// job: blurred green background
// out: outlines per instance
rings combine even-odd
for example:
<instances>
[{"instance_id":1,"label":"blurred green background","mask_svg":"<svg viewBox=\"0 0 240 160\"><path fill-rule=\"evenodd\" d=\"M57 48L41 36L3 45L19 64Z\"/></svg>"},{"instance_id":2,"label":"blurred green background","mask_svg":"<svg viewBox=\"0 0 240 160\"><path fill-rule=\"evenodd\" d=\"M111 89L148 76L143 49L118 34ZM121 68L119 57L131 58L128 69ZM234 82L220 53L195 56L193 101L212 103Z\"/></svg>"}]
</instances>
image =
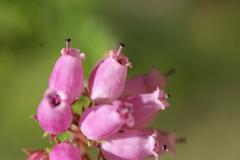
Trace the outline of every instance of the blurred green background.
<instances>
[{"instance_id":1,"label":"blurred green background","mask_svg":"<svg viewBox=\"0 0 240 160\"><path fill-rule=\"evenodd\" d=\"M88 55L84 65L87 76L95 62L120 41L124 42L127 46L124 52L128 56L135 67L129 71L130 75L145 72L154 66L164 72L171 68L176 68L176 74L170 77L167 89L171 96L171 108L161 113L153 125L155 127L162 128L170 131L175 129L179 135L187 138L187 143L177 145L176 157L171 159L182 160L224 160L228 159L235 160L240 159L240 108L239 104L240 94L240 76L239 72L240 66L240 1L188 0L123 0L119 1L48 0L0 0L0 7L0 138L0 160L16 160L25 159L25 155L21 152L21 148L28 147L48 147L48 140L41 138L42 132L36 122L29 118L36 110L43 93L47 86L47 81L53 65L59 54L60 49L64 47L64 39L68 36L72 38L72 46L79 48Z\"/></svg>"}]
</instances>

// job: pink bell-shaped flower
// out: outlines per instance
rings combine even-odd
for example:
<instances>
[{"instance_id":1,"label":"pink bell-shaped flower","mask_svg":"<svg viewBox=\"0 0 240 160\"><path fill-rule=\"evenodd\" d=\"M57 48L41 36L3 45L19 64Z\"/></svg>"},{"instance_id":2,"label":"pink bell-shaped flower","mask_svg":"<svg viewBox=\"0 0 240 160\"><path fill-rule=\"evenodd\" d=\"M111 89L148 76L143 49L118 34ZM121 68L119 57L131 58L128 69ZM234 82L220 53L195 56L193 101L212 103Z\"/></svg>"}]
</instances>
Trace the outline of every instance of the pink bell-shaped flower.
<instances>
[{"instance_id":1,"label":"pink bell-shaped flower","mask_svg":"<svg viewBox=\"0 0 240 160\"><path fill-rule=\"evenodd\" d=\"M85 110L80 120L79 125L82 132L86 137L92 140L102 140L121 129L123 125L126 125L130 127L134 125L134 120L131 114L132 110L132 109L131 105L126 105L119 101L114 101L112 105L109 104L99 105L94 106Z\"/></svg>"},{"instance_id":2,"label":"pink bell-shaped flower","mask_svg":"<svg viewBox=\"0 0 240 160\"><path fill-rule=\"evenodd\" d=\"M44 95L44 96L38 108L37 113L37 119L42 129L47 132L52 134L56 134L64 132L68 129L71 124L72 120L72 116L71 107L68 101L67 97L65 93L60 91L55 91L48 89Z\"/></svg>"},{"instance_id":3,"label":"pink bell-shaped flower","mask_svg":"<svg viewBox=\"0 0 240 160\"><path fill-rule=\"evenodd\" d=\"M69 99L70 103L74 102L81 94L83 90L83 84L84 78L82 65L82 61L85 57L85 54L81 53L79 49L71 48L70 47L70 39L66 39L67 46L61 50L61 54L62 54L58 59L51 74L49 81L49 88L53 90L66 92L65 93L69 96Z\"/></svg>"},{"instance_id":4,"label":"pink bell-shaped flower","mask_svg":"<svg viewBox=\"0 0 240 160\"><path fill-rule=\"evenodd\" d=\"M49 154L49 156L50 160L81 160L81 156L80 149L68 143L64 142L63 143L57 144Z\"/></svg>"},{"instance_id":5,"label":"pink bell-shaped flower","mask_svg":"<svg viewBox=\"0 0 240 160\"><path fill-rule=\"evenodd\" d=\"M145 133L141 131L124 129L120 131L105 139L101 146L101 153L106 160L144 160L149 157L154 157L156 160L158 157L158 151L160 147L157 140L157 134L154 133L150 134L145 134Z\"/></svg>"},{"instance_id":6,"label":"pink bell-shaped flower","mask_svg":"<svg viewBox=\"0 0 240 160\"><path fill-rule=\"evenodd\" d=\"M169 106L168 102L166 101L167 95L164 91L157 88L156 90L151 93L144 94L140 94L136 96L133 96L125 98L123 101L131 104L133 108L132 116L134 117L135 121L134 128L143 128L147 126L153 119L160 110L164 110L165 108Z\"/></svg>"},{"instance_id":7,"label":"pink bell-shaped flower","mask_svg":"<svg viewBox=\"0 0 240 160\"><path fill-rule=\"evenodd\" d=\"M157 87L162 88L164 88L166 85L166 76L161 73L156 69L153 69L149 71L151 72L145 73L147 74L138 75L126 81L126 84L122 94L122 97L127 96L132 96L145 93L153 92Z\"/></svg>"},{"instance_id":8,"label":"pink bell-shaped flower","mask_svg":"<svg viewBox=\"0 0 240 160\"><path fill-rule=\"evenodd\" d=\"M117 52L112 51L112 49L109 53L109 56L105 59L101 61L96 65L91 74L89 79L88 86L90 94L91 99L97 103L110 103L115 100L121 95L124 88L126 78L127 74L128 68L130 64L127 57L125 57L122 53L122 49L123 47L122 44Z\"/></svg>"}]
</instances>

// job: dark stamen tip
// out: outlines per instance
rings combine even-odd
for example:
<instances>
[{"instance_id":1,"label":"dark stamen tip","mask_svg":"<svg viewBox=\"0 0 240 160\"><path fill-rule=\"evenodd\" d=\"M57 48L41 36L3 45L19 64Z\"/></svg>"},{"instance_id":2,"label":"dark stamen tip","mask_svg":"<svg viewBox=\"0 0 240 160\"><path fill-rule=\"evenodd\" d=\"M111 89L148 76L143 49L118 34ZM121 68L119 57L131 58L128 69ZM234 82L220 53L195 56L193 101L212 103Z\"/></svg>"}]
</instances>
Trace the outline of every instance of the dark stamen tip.
<instances>
[{"instance_id":1,"label":"dark stamen tip","mask_svg":"<svg viewBox=\"0 0 240 160\"><path fill-rule=\"evenodd\" d=\"M123 47L127 47L126 46L124 43L120 42L119 45Z\"/></svg>"},{"instance_id":2,"label":"dark stamen tip","mask_svg":"<svg viewBox=\"0 0 240 160\"><path fill-rule=\"evenodd\" d=\"M168 151L168 148L166 144L162 145L162 150L166 151L167 149Z\"/></svg>"},{"instance_id":3,"label":"dark stamen tip","mask_svg":"<svg viewBox=\"0 0 240 160\"><path fill-rule=\"evenodd\" d=\"M69 43L70 41L71 43L71 39L68 37L64 40Z\"/></svg>"},{"instance_id":4,"label":"dark stamen tip","mask_svg":"<svg viewBox=\"0 0 240 160\"><path fill-rule=\"evenodd\" d=\"M166 98L172 97L171 96L171 94L170 93L166 93Z\"/></svg>"}]
</instances>

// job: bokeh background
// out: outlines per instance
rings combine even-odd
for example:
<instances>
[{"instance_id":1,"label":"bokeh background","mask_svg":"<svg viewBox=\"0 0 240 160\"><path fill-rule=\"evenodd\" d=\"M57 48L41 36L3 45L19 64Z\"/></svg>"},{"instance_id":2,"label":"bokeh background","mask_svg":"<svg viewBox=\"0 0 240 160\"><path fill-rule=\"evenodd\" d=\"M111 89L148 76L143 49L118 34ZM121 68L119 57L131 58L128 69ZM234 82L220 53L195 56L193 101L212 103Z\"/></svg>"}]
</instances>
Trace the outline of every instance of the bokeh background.
<instances>
[{"instance_id":1,"label":"bokeh background","mask_svg":"<svg viewBox=\"0 0 240 160\"><path fill-rule=\"evenodd\" d=\"M128 55L135 68L129 71L130 76L147 71L154 66L164 72L171 68L176 68L176 73L169 78L168 91L171 95L171 108L161 113L153 125L155 127L164 129L169 131L176 130L179 136L187 137L187 143L177 145L175 158L166 157L163 159L189 160L235 160L240 159L240 108L239 104L240 94L240 76L239 72L240 66L240 1L190 0L131 0L111 1L103 0L99 1L87 0L0 0L0 139L0 160L16 160L25 159L25 155L20 150L25 147L39 148L48 146L48 140L40 138L43 133L37 124L30 117L36 110L43 93L47 86L48 77L61 48L65 46L64 39L68 36L72 38L72 46L77 47L87 54L87 58L84 64L86 78L96 61L100 58L110 49L115 48L119 41L124 42L127 46L123 53Z\"/></svg>"}]
</instances>

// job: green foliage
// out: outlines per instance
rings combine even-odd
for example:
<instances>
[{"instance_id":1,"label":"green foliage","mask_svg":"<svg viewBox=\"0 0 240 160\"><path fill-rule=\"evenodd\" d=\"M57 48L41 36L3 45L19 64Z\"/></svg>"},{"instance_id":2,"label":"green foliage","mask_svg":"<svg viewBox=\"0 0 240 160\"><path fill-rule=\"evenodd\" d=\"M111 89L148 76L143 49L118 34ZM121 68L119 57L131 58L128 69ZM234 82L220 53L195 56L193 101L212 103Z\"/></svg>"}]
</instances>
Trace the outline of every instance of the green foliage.
<instances>
[{"instance_id":1,"label":"green foliage","mask_svg":"<svg viewBox=\"0 0 240 160\"><path fill-rule=\"evenodd\" d=\"M67 139L67 141L71 140L72 135L71 132L66 132L62 134L60 134L56 137L62 142L62 141L66 141Z\"/></svg>"}]
</instances>

